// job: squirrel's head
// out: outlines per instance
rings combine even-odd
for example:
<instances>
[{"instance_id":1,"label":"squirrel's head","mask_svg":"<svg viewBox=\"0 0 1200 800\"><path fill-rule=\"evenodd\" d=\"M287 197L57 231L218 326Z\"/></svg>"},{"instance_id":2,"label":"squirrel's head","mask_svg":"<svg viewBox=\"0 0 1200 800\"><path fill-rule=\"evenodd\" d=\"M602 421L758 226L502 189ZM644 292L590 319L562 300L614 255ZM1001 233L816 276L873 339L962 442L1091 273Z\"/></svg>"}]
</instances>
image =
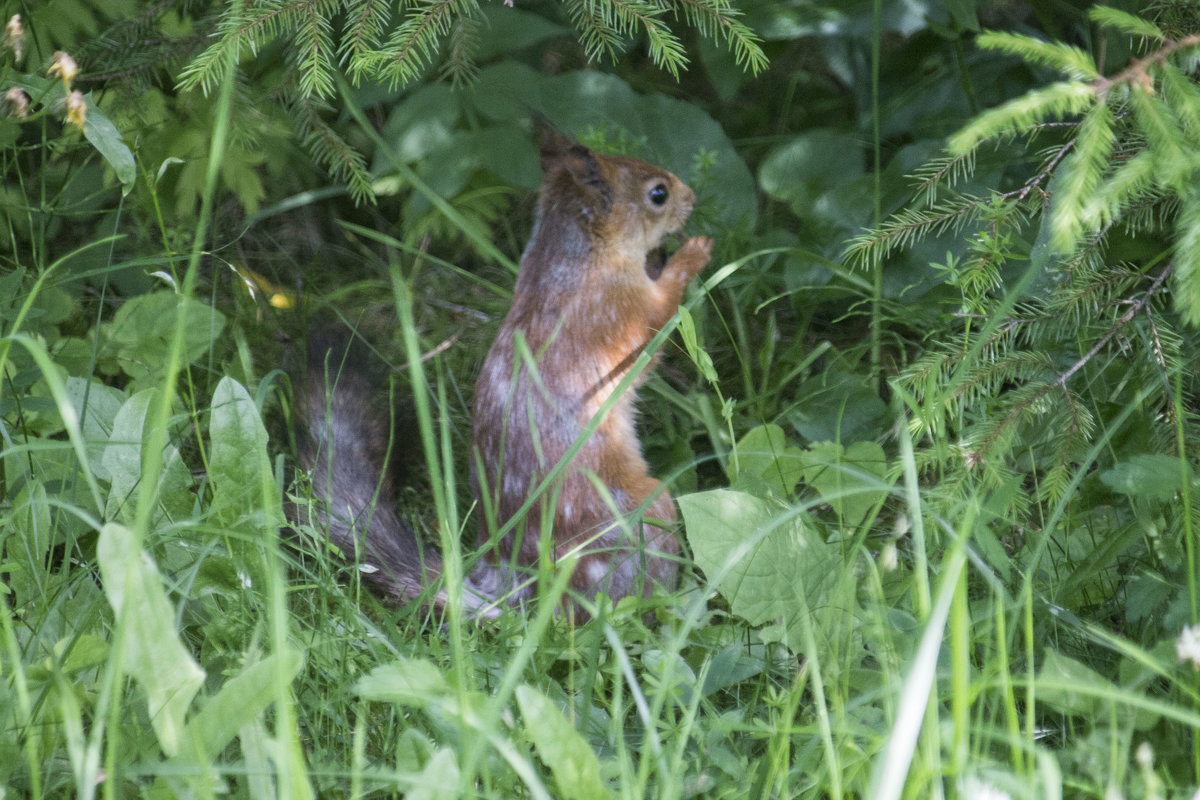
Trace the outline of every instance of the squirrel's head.
<instances>
[{"instance_id":1,"label":"squirrel's head","mask_svg":"<svg viewBox=\"0 0 1200 800\"><path fill-rule=\"evenodd\" d=\"M574 217L584 224L592 237L646 253L660 245L665 237L681 228L693 209L696 197L690 188L669 171L631 157L601 155L552 131L542 135L541 162L544 173L541 213L565 214Z\"/></svg>"}]
</instances>

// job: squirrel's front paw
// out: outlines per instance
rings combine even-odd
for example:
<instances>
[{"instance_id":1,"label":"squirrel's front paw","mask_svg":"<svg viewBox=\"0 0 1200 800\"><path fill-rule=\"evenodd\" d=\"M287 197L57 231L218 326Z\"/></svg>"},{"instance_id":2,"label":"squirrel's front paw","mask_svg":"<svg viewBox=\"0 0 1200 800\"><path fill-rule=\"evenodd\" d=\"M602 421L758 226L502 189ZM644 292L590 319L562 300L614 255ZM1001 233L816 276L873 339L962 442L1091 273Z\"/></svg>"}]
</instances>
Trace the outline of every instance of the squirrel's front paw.
<instances>
[{"instance_id":1,"label":"squirrel's front paw","mask_svg":"<svg viewBox=\"0 0 1200 800\"><path fill-rule=\"evenodd\" d=\"M709 263L714 244L712 237L702 236L689 237L671 258L666 266L670 269L682 271L688 280L699 273Z\"/></svg>"}]
</instances>

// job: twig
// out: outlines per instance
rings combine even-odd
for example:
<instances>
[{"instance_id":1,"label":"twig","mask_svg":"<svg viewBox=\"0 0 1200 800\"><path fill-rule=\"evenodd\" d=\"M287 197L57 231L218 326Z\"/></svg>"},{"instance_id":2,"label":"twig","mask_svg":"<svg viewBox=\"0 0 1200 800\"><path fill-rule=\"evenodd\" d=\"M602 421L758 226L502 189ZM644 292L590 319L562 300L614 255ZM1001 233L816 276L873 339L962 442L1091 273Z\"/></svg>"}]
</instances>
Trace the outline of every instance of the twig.
<instances>
[{"instance_id":1,"label":"twig","mask_svg":"<svg viewBox=\"0 0 1200 800\"><path fill-rule=\"evenodd\" d=\"M1138 300L1118 319L1112 329L1105 334L1087 353L1068 369L1059 375L1054 384L1065 389L1066 382L1085 365L1104 347L1114 338L1121 328L1138 314L1149 302L1152 297L1156 294L1167 277L1173 270L1175 262L1170 262L1155 279L1145 294Z\"/></svg>"}]
</instances>

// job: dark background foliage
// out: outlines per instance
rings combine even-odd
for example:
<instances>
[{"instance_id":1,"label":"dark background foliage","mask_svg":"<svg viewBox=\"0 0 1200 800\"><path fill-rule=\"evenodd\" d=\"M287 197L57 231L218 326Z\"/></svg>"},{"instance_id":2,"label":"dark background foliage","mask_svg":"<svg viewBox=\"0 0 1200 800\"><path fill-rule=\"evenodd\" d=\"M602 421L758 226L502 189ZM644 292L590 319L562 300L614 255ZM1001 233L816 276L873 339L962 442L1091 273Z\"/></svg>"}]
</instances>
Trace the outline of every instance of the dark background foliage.
<instances>
[{"instance_id":1,"label":"dark background foliage","mask_svg":"<svg viewBox=\"0 0 1200 800\"><path fill-rule=\"evenodd\" d=\"M489 797L522 794L665 796L1011 796L1192 796L1200 777L1195 673L1174 654L1181 629L1200 620L1194 528L1195 369L1200 203L1193 163L1200 129L1194 6L957 0L946 2L501 2L0 0L3 21L19 16L0 53L0 250L0 633L0 787L31 794L96 791L102 753L110 793L257 793L256 768L275 777L280 794L423 791L435 780ZM716 239L714 262L642 398L645 453L681 499L689 548L682 589L647 629L640 609L620 608L578 631L547 615L503 621L496 632L442 626L371 600L315 537L274 550L280 499L306 501L291 467L285 366L314 318L355 327L399 377L380 391L411 394L413 353L429 354L401 450L408 469L403 504L431 542L474 538L466 465L472 381L508 303L538 184L537 118L602 151L628 153L674 170L700 198L687 232ZM932 704L904 774L889 773L884 755L903 739L910 695ZM151 611L134 623L110 588L123 580ZM73 91L87 107L82 126L66 117Z\"/></svg>"}]
</instances>

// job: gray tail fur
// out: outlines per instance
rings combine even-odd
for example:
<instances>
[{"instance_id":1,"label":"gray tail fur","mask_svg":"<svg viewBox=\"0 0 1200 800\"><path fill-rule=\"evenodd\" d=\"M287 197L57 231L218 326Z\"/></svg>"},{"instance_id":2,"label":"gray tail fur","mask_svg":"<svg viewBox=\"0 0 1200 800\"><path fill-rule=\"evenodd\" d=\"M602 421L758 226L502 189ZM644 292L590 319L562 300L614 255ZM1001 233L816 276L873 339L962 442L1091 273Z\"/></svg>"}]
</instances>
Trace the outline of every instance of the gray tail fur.
<instances>
[{"instance_id":1,"label":"gray tail fur","mask_svg":"<svg viewBox=\"0 0 1200 800\"><path fill-rule=\"evenodd\" d=\"M301 467L310 473L317 523L353 563L357 564L364 581L387 599L400 603L420 598L442 571L442 559L432 548L422 548L412 529L395 512L395 490L388 457L392 438L391 415L378 403L379 388L369 377L360 357L344 343L318 336L310 340L306 371L297 385L295 415ZM445 590L427 599L436 609L444 606Z\"/></svg>"}]
</instances>

